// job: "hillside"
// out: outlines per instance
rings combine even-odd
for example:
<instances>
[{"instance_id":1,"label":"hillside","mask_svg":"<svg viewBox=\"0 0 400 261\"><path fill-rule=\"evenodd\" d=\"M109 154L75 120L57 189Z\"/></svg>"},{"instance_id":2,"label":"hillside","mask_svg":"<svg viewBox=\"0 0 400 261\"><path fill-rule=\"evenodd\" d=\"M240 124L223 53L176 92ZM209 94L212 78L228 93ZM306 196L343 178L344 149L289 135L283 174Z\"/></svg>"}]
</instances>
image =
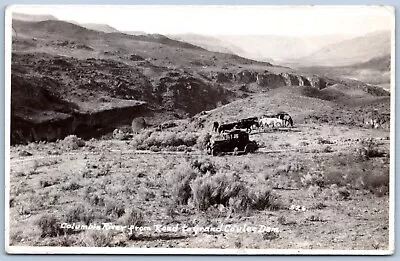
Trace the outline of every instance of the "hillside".
<instances>
[{"instance_id":1,"label":"hillside","mask_svg":"<svg viewBox=\"0 0 400 261\"><path fill-rule=\"evenodd\" d=\"M369 84L381 86L387 90L391 89L390 88L391 76L391 59L390 55L384 55L386 56L377 57L362 63L357 63L345 66L316 66L300 68L299 69L306 72L313 73L321 75L325 75L327 77L343 80L344 79L351 79L361 81Z\"/></svg>"},{"instance_id":2,"label":"hillside","mask_svg":"<svg viewBox=\"0 0 400 261\"><path fill-rule=\"evenodd\" d=\"M312 54L301 59L303 66L307 64L308 66L312 65L329 66L345 66L357 63L363 63L375 58L389 55L391 51L391 35L390 31L379 31L352 39L343 41L335 44L329 45L317 51Z\"/></svg>"},{"instance_id":3,"label":"hillside","mask_svg":"<svg viewBox=\"0 0 400 261\"><path fill-rule=\"evenodd\" d=\"M376 70L384 72L386 71L390 71L391 65L391 59L390 55L383 55L385 56L377 57L373 58L367 61L362 63L358 63L347 66L348 68L361 69L367 69Z\"/></svg>"},{"instance_id":4,"label":"hillside","mask_svg":"<svg viewBox=\"0 0 400 261\"><path fill-rule=\"evenodd\" d=\"M118 32L119 32L118 30L113 27L106 24L88 23L83 23L85 24L80 24L84 27L88 29L94 30L107 33Z\"/></svg>"},{"instance_id":5,"label":"hillside","mask_svg":"<svg viewBox=\"0 0 400 261\"><path fill-rule=\"evenodd\" d=\"M273 35L221 35L214 38L241 49L236 49L235 53L241 56L262 61L271 61L273 60L279 63L286 63L311 54L324 46L342 41L349 38L348 36L342 35L303 36L296 37Z\"/></svg>"},{"instance_id":6,"label":"hillside","mask_svg":"<svg viewBox=\"0 0 400 261\"><path fill-rule=\"evenodd\" d=\"M164 120L190 117L202 111L212 109L239 99L279 89L284 86L302 86L320 90L335 83L331 79L319 77L310 73L300 73L291 69L248 59L232 54L211 52L192 44L171 39L162 35L129 35L122 33L106 33L88 29L78 25L61 21L52 21L30 22L14 20L13 25L19 35L13 37L12 74L12 99L13 103L12 116L12 142L17 143L35 140L53 140L63 137L69 133L75 133L87 138L106 133L121 125L129 125L133 118L143 116L149 124L158 124ZM365 90L365 84L355 87ZM376 95L388 95L377 92ZM28 102L34 99L38 102Z\"/></svg>"},{"instance_id":7,"label":"hillside","mask_svg":"<svg viewBox=\"0 0 400 261\"><path fill-rule=\"evenodd\" d=\"M369 94L359 89L357 90L347 85L341 84L335 84L321 90L305 86L301 87L293 86L288 86L277 89L258 95L235 101L228 104L209 111L198 116L202 121L210 123L215 121L224 122L230 122L245 118L254 117L261 117L262 115L275 114L282 111L289 113L293 118L296 125L310 123L327 123L335 125L362 126L364 121L373 111L377 111L381 116L390 113L390 97L386 96L377 97L373 94Z\"/></svg>"},{"instance_id":8,"label":"hillside","mask_svg":"<svg viewBox=\"0 0 400 261\"><path fill-rule=\"evenodd\" d=\"M190 43L201 47L209 51L241 55L245 53L245 51L237 46L234 45L229 43L222 40L217 37L208 36L195 34L176 34L174 35L167 35L172 39L173 39Z\"/></svg>"}]
</instances>

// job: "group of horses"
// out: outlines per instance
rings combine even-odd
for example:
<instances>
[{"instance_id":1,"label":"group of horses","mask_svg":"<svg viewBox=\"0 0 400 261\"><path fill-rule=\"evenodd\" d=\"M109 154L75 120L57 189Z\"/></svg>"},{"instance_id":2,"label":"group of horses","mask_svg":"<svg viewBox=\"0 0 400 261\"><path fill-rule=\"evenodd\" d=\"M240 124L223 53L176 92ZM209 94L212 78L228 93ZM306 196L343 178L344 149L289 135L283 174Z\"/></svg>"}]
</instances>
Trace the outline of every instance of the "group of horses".
<instances>
[{"instance_id":1,"label":"group of horses","mask_svg":"<svg viewBox=\"0 0 400 261\"><path fill-rule=\"evenodd\" d=\"M238 120L240 121L230 123L222 124L221 125L217 122L214 122L213 127L213 131L220 133L234 129L246 129L247 132L251 132L252 129L257 128L265 128L270 127L274 128L285 127L289 126L293 127L293 121L290 115L286 113L280 113L273 115L265 115L259 118L258 117L254 117Z\"/></svg>"}]
</instances>

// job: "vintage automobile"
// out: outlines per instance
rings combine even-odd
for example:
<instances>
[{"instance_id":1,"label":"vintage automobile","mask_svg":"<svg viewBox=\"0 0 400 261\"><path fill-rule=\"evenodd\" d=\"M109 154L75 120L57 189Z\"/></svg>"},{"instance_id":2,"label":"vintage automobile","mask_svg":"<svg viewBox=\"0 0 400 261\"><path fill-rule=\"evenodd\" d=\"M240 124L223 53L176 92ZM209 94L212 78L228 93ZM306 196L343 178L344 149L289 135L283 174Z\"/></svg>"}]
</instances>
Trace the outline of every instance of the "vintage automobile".
<instances>
[{"instance_id":1,"label":"vintage automobile","mask_svg":"<svg viewBox=\"0 0 400 261\"><path fill-rule=\"evenodd\" d=\"M251 153L255 152L258 148L258 144L254 141L249 141L249 135L247 132L240 130L233 130L223 134L222 137L216 138L211 140L207 145L207 153L217 157L226 153Z\"/></svg>"}]
</instances>

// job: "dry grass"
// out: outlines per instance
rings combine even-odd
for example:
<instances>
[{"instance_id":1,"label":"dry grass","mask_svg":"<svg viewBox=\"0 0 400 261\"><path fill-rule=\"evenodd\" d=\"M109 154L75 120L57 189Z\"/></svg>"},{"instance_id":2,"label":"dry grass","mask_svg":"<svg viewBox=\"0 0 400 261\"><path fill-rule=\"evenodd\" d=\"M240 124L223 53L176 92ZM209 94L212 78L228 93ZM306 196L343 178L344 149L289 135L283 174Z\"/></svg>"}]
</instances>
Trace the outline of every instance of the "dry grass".
<instances>
[{"instance_id":1,"label":"dry grass","mask_svg":"<svg viewBox=\"0 0 400 261\"><path fill-rule=\"evenodd\" d=\"M217 157L189 154L144 154L112 152L132 149L132 144L116 140L88 141L84 147L80 147L74 155L60 156L59 160L31 160L22 165L13 167L11 174L10 214L19 225L13 224L11 228L12 243L18 245L97 246L167 246L171 244L186 242L192 247L205 238L200 234L196 237L188 236L188 242L180 239L157 240L161 236L151 232L146 234L114 232L104 233L85 231L60 230L57 225L63 222L82 224L98 224L109 222L120 225L145 226L155 224L217 225L221 223L240 224L251 222L279 227L288 226L299 234L301 230L296 225L303 226L313 234L321 232L315 226L328 224L331 229L332 224L324 222L311 222L305 214L312 209L327 221L326 216L343 218L341 214L355 226L355 209L363 208L362 204L381 206L375 202L386 202L389 180L389 157L371 157L359 160L352 143L345 147L335 137L335 144L310 143L308 150L316 149L317 153L300 153L295 150L279 153L259 153L248 155ZM266 247L275 243L287 248L288 235L284 233L277 235L263 235L254 236L246 234L240 242L235 245L236 239L229 232L223 240L229 247ZM298 133L287 133L285 137L279 138L280 133L267 134L254 134L255 139L263 140L273 149L278 149L284 139L296 150ZM56 143L30 145L38 150L28 149L36 156L45 155ZM292 211L288 207L294 204L306 207L306 212ZM336 151L329 153L319 153L322 147L332 145ZM329 239L322 239L325 246L331 246ZM375 150L382 151L382 145L376 144ZM27 229L23 233L17 229L21 226ZM360 229L365 230L368 225L361 225ZM339 200L341 211L336 210ZM378 217L385 219L383 212ZM318 129L312 129L317 136ZM146 135L144 131L136 136ZM277 139L267 139L271 135ZM318 201L325 204L317 206Z\"/></svg>"},{"instance_id":2,"label":"dry grass","mask_svg":"<svg viewBox=\"0 0 400 261\"><path fill-rule=\"evenodd\" d=\"M59 236L64 234L64 232L62 228L61 230L60 223L61 223L59 218L52 214L44 214L37 220L37 224L41 230L41 232L40 236L43 237L54 237Z\"/></svg>"},{"instance_id":3,"label":"dry grass","mask_svg":"<svg viewBox=\"0 0 400 261\"><path fill-rule=\"evenodd\" d=\"M162 148L169 148L174 147L181 150L187 147L193 147L198 141L199 137L197 133L189 132L157 131L147 130L135 136L132 140L132 144L135 148L140 149L149 149L153 151L159 150Z\"/></svg>"},{"instance_id":4,"label":"dry grass","mask_svg":"<svg viewBox=\"0 0 400 261\"><path fill-rule=\"evenodd\" d=\"M59 141L59 145L62 149L67 151L72 150L76 150L80 147L81 147L85 146L85 142L80 138L79 138L75 135L70 135L66 137L63 140Z\"/></svg>"},{"instance_id":5,"label":"dry grass","mask_svg":"<svg viewBox=\"0 0 400 261\"><path fill-rule=\"evenodd\" d=\"M190 197L192 197L192 191L190 186L190 182L195 179L198 174L187 162L183 162L167 173L167 182L171 187L171 191L174 201L178 204L187 204Z\"/></svg>"},{"instance_id":6,"label":"dry grass","mask_svg":"<svg viewBox=\"0 0 400 261\"><path fill-rule=\"evenodd\" d=\"M201 211L207 210L211 206L220 204L226 207L229 207L235 211L243 211L253 209L259 210L270 209L276 209L278 206L275 201L276 199L265 185L253 186L256 184L246 184L236 173L219 171L215 175L207 174L201 177L197 178L190 184L193 192L193 201L197 209Z\"/></svg>"}]
</instances>

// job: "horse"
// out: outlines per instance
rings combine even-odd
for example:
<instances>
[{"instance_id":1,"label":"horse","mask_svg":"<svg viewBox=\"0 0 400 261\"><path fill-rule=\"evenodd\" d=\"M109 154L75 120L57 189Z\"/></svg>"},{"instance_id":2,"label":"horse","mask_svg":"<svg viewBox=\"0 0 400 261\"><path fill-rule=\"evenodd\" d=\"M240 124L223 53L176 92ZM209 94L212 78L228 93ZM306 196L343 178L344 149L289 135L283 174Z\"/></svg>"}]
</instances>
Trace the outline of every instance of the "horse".
<instances>
[{"instance_id":1,"label":"horse","mask_svg":"<svg viewBox=\"0 0 400 261\"><path fill-rule=\"evenodd\" d=\"M280 112L273 117L278 118L282 120L283 120L284 124L283 126L289 126L289 124L292 128L293 126L293 121L291 117L288 113L284 112Z\"/></svg>"},{"instance_id":2,"label":"horse","mask_svg":"<svg viewBox=\"0 0 400 261\"><path fill-rule=\"evenodd\" d=\"M284 115L282 120L284 121L285 126L289 126L289 124L292 128L293 126L293 121L290 115L286 114L287 115Z\"/></svg>"},{"instance_id":3,"label":"horse","mask_svg":"<svg viewBox=\"0 0 400 261\"><path fill-rule=\"evenodd\" d=\"M225 131L230 130L236 127L238 123L234 122L236 123L232 123L222 124L218 127L218 132L220 133Z\"/></svg>"},{"instance_id":4,"label":"horse","mask_svg":"<svg viewBox=\"0 0 400 261\"><path fill-rule=\"evenodd\" d=\"M261 118L259 121L259 126L266 127L279 127L283 126L284 123L283 120L282 120L278 118Z\"/></svg>"},{"instance_id":5,"label":"horse","mask_svg":"<svg viewBox=\"0 0 400 261\"><path fill-rule=\"evenodd\" d=\"M217 132L219 127L219 123L218 122L214 122L213 125L213 131Z\"/></svg>"},{"instance_id":6,"label":"horse","mask_svg":"<svg viewBox=\"0 0 400 261\"><path fill-rule=\"evenodd\" d=\"M252 126L260 127L258 126L260 126L257 118L248 118L250 119L245 119L241 120L237 123L236 127L240 129L246 129L247 132L251 132Z\"/></svg>"}]
</instances>

